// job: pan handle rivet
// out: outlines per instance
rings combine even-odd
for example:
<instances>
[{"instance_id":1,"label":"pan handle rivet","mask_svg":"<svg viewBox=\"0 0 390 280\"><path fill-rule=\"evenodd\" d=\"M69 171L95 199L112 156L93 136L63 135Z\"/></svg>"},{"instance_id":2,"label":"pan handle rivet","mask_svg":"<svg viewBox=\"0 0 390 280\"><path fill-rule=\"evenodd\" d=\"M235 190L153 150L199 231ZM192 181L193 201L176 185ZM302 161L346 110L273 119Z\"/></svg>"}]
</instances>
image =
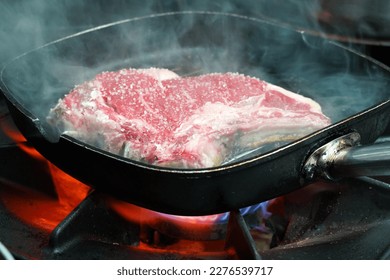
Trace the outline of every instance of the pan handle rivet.
<instances>
[{"instance_id":1,"label":"pan handle rivet","mask_svg":"<svg viewBox=\"0 0 390 280\"><path fill-rule=\"evenodd\" d=\"M314 151L309 157L306 161L303 167L302 171L301 184L306 184L318 179L334 180L334 178L330 175L329 171L333 164L337 156L341 153L346 149L354 146L359 145L361 139L360 134L356 132L353 132L346 135L337 138L322 146Z\"/></svg>"}]
</instances>

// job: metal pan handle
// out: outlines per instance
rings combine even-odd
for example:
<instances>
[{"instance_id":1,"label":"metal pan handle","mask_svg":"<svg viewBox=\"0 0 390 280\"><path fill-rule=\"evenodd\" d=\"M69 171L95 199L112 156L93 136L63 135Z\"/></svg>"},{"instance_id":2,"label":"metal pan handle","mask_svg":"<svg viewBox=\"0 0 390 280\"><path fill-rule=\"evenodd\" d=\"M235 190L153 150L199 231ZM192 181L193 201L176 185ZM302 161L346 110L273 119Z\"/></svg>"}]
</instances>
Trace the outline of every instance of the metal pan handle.
<instances>
[{"instance_id":1,"label":"metal pan handle","mask_svg":"<svg viewBox=\"0 0 390 280\"><path fill-rule=\"evenodd\" d=\"M377 142L370 145L360 145L360 135L354 132L338 138L321 147L312 153L304 165L302 174L304 182L309 182L319 178L324 178L332 181L346 177L373 176L390 176L390 141Z\"/></svg>"}]
</instances>

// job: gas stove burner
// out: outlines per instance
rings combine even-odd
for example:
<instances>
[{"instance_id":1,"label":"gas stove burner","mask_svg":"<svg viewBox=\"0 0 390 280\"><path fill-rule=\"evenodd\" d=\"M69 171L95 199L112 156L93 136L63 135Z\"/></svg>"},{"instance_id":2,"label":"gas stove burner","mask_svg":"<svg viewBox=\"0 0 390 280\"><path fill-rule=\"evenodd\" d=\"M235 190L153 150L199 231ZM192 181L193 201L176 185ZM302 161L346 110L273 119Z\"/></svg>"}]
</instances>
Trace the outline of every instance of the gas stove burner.
<instances>
[{"instance_id":1,"label":"gas stove burner","mask_svg":"<svg viewBox=\"0 0 390 280\"><path fill-rule=\"evenodd\" d=\"M179 216L160 213L143 209L143 216L149 217L142 228L172 237L190 240L220 240L225 238L228 228L228 224L230 216L229 212L218 214L202 216ZM271 215L266 210L269 201L268 201L240 209L239 214L244 217L246 221L252 221L251 226L261 226L261 222ZM123 215L128 207L127 202L124 209L118 209L118 202L114 202L113 207ZM140 212L135 209L126 212L128 217L130 213L135 213Z\"/></svg>"},{"instance_id":2,"label":"gas stove burner","mask_svg":"<svg viewBox=\"0 0 390 280\"><path fill-rule=\"evenodd\" d=\"M100 193L94 191L51 232L49 243L45 250L45 258L54 259L106 259L108 255L110 259L238 259L260 259L259 254L254 246L254 242L239 212L231 212L227 226L228 235L218 239L210 240L197 239L198 235L196 226L191 240L186 239L187 236L173 236L158 229L154 229L140 221L130 221L117 213L117 209L111 209L112 199ZM147 213L149 210L129 205L128 210ZM165 223L169 225L170 221L159 216L160 223ZM189 227L192 223L184 223Z\"/></svg>"}]
</instances>

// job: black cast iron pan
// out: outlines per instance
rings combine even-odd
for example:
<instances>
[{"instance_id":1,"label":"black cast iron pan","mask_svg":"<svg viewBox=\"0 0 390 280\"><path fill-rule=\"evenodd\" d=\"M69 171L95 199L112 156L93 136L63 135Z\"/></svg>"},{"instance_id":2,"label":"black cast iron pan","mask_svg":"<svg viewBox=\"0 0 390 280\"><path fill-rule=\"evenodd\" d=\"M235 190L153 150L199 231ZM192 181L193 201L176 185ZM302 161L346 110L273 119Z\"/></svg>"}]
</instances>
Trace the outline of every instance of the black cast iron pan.
<instances>
[{"instance_id":1,"label":"black cast iron pan","mask_svg":"<svg viewBox=\"0 0 390 280\"><path fill-rule=\"evenodd\" d=\"M24 54L7 63L1 74L2 87L14 121L30 143L49 160L74 177L95 188L129 202L161 212L184 215L199 215L217 213L248 206L292 191L303 186L321 174L329 178L340 174L331 170L344 170L348 175L357 176L388 172L387 158L382 159L374 168L362 168L359 160L359 151L349 153L353 158L352 162L343 154L335 165L323 159L329 150L313 152L318 148L339 137L344 137L331 145L334 152L359 143L364 145L374 142L388 126L390 117L389 85L390 81L389 71L374 61L336 43L274 25L257 18L249 18L239 15L204 12L179 12L126 20L102 26L61 39ZM105 70L116 70L126 67L161 67L168 68L182 75L192 75L211 72L237 72L254 76L310 97L320 103L324 111L333 121L332 125L296 141L260 155L253 155L216 168L191 170L165 168L147 165L108 153L60 133L46 122L46 117L51 107L75 85L92 78L98 73ZM381 147L381 151L388 151L386 147Z\"/></svg>"}]
</instances>

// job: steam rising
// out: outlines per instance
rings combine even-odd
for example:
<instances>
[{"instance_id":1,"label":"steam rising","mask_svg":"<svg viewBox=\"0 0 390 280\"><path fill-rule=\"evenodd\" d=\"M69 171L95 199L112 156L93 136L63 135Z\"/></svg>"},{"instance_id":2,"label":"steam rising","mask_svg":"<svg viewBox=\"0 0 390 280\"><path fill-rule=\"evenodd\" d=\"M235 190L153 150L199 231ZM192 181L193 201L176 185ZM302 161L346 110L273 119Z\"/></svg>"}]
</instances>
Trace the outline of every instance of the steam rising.
<instances>
[{"instance_id":1,"label":"steam rising","mask_svg":"<svg viewBox=\"0 0 390 280\"><path fill-rule=\"evenodd\" d=\"M324 31L329 30L339 35L366 36L371 39L378 35L383 36L387 30L381 30L382 34L376 34L372 27L372 16L368 17L370 24L360 22L358 28L351 23L347 29L340 29L330 26L329 15L337 16L340 21L344 20L340 10L332 11L330 3L338 1L307 0L269 1L264 0L248 1L115 1L54 1L35 0L26 2L10 1L0 3L0 9L4 24L1 30L0 63L6 65L2 78L7 88L26 109L41 120L51 139L57 139L59 134L45 122L49 109L65 94L76 85L94 77L98 72L129 67L162 67L171 69L181 75L193 75L212 72L238 72L260 78L312 98L322 105L324 113L335 123L389 98L386 90L389 82L385 72L375 65L317 36L307 35L314 32L296 32L296 30ZM36 48L38 49L6 64L7 59ZM42 48L37 48L54 40L59 40ZM382 14L380 22L386 22L387 17ZM74 37L69 35L82 32ZM62 41L57 39L70 36ZM176 11L195 11L180 13ZM373 1L378 5L383 2Z\"/></svg>"},{"instance_id":2,"label":"steam rising","mask_svg":"<svg viewBox=\"0 0 390 280\"><path fill-rule=\"evenodd\" d=\"M260 17L289 26L296 29L341 36L346 40L360 39L365 40L373 39L377 41L383 39L382 44L389 41L390 33L390 2L385 0L275 0L271 1L267 0L216 0L212 1L202 0L195 1L187 0L150 0L141 2L136 0L116 0L112 1L98 0L67 1L61 0L46 1L42 0L23 0L17 1L5 0L0 2L0 14L2 21L0 31L0 64L12 57L51 41L92 27L133 17L165 12L189 10L233 13L255 17Z\"/></svg>"}]
</instances>

